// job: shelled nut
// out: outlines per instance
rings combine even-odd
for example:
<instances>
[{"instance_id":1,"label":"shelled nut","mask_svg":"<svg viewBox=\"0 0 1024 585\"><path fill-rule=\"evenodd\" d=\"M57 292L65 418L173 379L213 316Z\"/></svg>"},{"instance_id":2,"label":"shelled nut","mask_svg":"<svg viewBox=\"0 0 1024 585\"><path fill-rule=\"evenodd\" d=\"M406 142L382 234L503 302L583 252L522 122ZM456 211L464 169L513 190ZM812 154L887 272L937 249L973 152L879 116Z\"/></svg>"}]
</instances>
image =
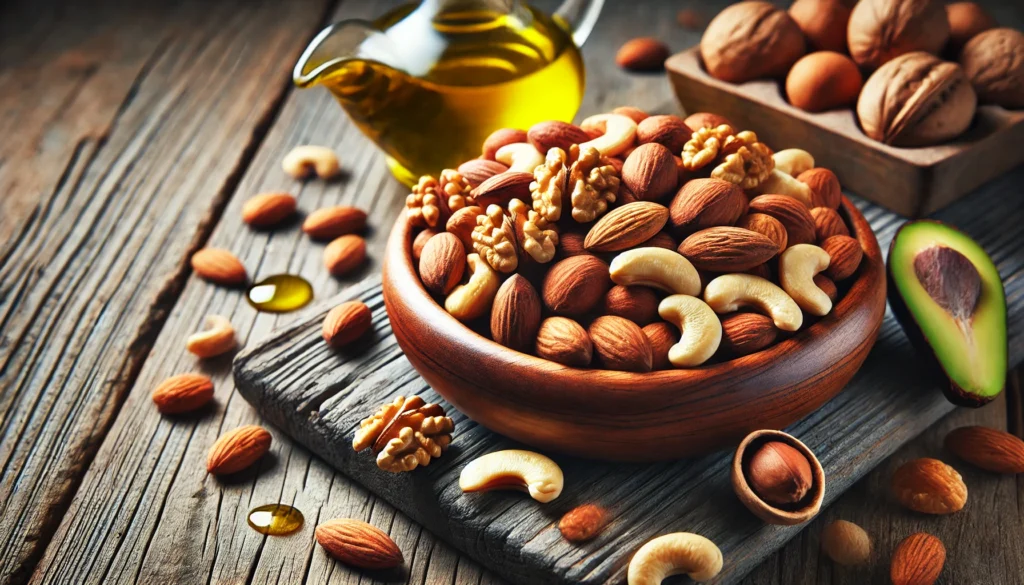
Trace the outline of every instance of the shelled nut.
<instances>
[{"instance_id":1,"label":"shelled nut","mask_svg":"<svg viewBox=\"0 0 1024 585\"><path fill-rule=\"evenodd\" d=\"M806 522L817 514L824 499L825 485L824 471L814 454L802 442L781 431L763 430L751 433L741 442L734 455L732 469L732 484L737 497L754 514L766 522L781 525L794 525Z\"/></svg>"}]
</instances>

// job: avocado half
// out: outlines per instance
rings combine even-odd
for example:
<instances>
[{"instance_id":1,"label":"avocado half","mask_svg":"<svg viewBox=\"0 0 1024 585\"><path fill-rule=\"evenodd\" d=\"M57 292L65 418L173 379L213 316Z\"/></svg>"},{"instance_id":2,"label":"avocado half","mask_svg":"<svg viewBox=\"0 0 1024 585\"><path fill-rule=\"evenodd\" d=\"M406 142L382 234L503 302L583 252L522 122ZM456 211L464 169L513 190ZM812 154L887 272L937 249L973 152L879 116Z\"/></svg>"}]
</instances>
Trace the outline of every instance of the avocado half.
<instances>
[{"instance_id":1,"label":"avocado half","mask_svg":"<svg viewBox=\"0 0 1024 585\"><path fill-rule=\"evenodd\" d=\"M888 259L888 297L895 315L920 355L929 361L936 372L942 374L944 392L951 402L964 406L979 407L993 400L1004 389L1008 360L1006 301L1003 287L997 268L984 250L971 238L955 228L937 221L920 220L906 223L897 232L890 247Z\"/></svg>"}]
</instances>

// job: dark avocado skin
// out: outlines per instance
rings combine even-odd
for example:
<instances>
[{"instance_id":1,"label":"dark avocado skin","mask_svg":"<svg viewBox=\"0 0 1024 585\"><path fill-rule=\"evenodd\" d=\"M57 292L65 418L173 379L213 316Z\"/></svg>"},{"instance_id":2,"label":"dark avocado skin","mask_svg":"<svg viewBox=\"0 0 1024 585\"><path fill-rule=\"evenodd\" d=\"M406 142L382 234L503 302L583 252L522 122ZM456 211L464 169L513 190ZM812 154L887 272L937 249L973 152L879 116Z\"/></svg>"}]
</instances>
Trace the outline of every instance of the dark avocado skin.
<instances>
[{"instance_id":1,"label":"dark avocado skin","mask_svg":"<svg viewBox=\"0 0 1024 585\"><path fill-rule=\"evenodd\" d=\"M927 364L927 372L940 387L946 397L951 403L965 407L976 408L986 405L997 397L1000 393L987 397L974 394L956 385L947 374L942 363L938 358L931 344L927 341L909 310L896 284L891 264L887 263L887 295L891 309L918 355ZM960 231L946 223L930 220L917 220L912 223L932 223L943 229ZM909 222L897 229L889 248L889 254L891 255L900 233Z\"/></svg>"}]
</instances>

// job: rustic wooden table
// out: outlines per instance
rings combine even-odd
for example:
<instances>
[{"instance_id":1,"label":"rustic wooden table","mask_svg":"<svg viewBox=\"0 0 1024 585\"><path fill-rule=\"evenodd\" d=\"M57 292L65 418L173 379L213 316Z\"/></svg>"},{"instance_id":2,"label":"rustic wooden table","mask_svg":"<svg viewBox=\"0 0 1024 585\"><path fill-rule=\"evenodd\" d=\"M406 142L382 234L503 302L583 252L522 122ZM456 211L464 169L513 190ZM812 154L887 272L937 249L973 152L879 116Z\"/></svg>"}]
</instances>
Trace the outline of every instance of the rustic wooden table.
<instances>
[{"instance_id":1,"label":"rustic wooden table","mask_svg":"<svg viewBox=\"0 0 1024 585\"><path fill-rule=\"evenodd\" d=\"M381 14L392 2L198 0L139 2L108 0L24 0L0 6L0 306L0 583L377 583L329 559L311 538L321 519L344 516L364 518L386 528L406 553L409 583L498 583L502 582L276 432L272 454L246 482L222 483L205 473L206 450L223 429L260 421L250 406L233 391L229 358L199 363L183 351L183 340L209 312L230 316L244 343L295 317L255 313L237 292L211 286L190 275L189 254L207 244L235 250L254 276L296 271L310 279L322 299L379 269L386 233L402 206L402 189L389 177L381 158L324 91L296 91L290 85L290 69L307 40L328 21ZM952 517L926 518L903 511L887 497L887 479L895 466L911 457L941 454L941 441L948 428L974 423L1024 433L1020 378L1012 374L1006 395L984 409L958 411L911 443L872 473L745 580L751 585L883 582L894 541L912 529L928 529L944 540L950 556L941 584L1012 584L1024 582L1024 477L997 477L960 466L971 489L968 508ZM673 112L678 109L663 75L627 75L611 65L620 42L639 34L659 35L678 51L697 42L700 32L678 26L675 12L688 4L707 17L725 3L692 1L609 2L585 53L590 77L583 114L630 103L652 111ZM362 273L341 281L328 277L320 265L321 246L303 237L297 227L258 233L242 226L239 207L249 195L268 190L294 191L304 211L343 202L369 210L372 227L368 239L371 261ZM148 393L166 375L201 370L216 381L216 405L199 418L163 418L152 408ZM854 573L837 570L818 553L819 534L824 524L839 517L859 522L876 538L876 569ZM305 143L334 144L348 173L341 182L297 184L280 172L279 160L292 146ZM292 501L308 518L300 534L284 538L263 538L244 523L250 505ZM1005 23L1024 25L1024 10L1009 3L992 9ZM999 186L1020 201L1019 186Z\"/></svg>"}]
</instances>

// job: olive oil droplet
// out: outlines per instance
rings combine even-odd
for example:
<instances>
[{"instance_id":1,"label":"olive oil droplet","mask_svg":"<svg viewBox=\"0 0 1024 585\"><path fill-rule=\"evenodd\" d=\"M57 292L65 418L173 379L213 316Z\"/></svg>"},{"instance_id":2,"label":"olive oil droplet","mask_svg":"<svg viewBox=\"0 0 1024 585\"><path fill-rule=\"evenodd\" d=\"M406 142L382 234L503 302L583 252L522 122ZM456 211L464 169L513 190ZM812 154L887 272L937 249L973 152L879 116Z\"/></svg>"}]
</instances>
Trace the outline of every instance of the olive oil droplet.
<instances>
[{"instance_id":1,"label":"olive oil droplet","mask_svg":"<svg viewBox=\"0 0 1024 585\"><path fill-rule=\"evenodd\" d=\"M258 310L269 312L287 312L296 310L308 304L313 299L313 292L312 285L302 277L290 274L280 274L267 277L252 285L247 295L250 304Z\"/></svg>"},{"instance_id":2,"label":"olive oil droplet","mask_svg":"<svg viewBox=\"0 0 1024 585\"><path fill-rule=\"evenodd\" d=\"M282 504L271 504L257 507L250 511L248 517L248 523L253 529L262 534L274 536L278 536L290 534L300 529L305 521L301 512L294 507Z\"/></svg>"}]
</instances>

